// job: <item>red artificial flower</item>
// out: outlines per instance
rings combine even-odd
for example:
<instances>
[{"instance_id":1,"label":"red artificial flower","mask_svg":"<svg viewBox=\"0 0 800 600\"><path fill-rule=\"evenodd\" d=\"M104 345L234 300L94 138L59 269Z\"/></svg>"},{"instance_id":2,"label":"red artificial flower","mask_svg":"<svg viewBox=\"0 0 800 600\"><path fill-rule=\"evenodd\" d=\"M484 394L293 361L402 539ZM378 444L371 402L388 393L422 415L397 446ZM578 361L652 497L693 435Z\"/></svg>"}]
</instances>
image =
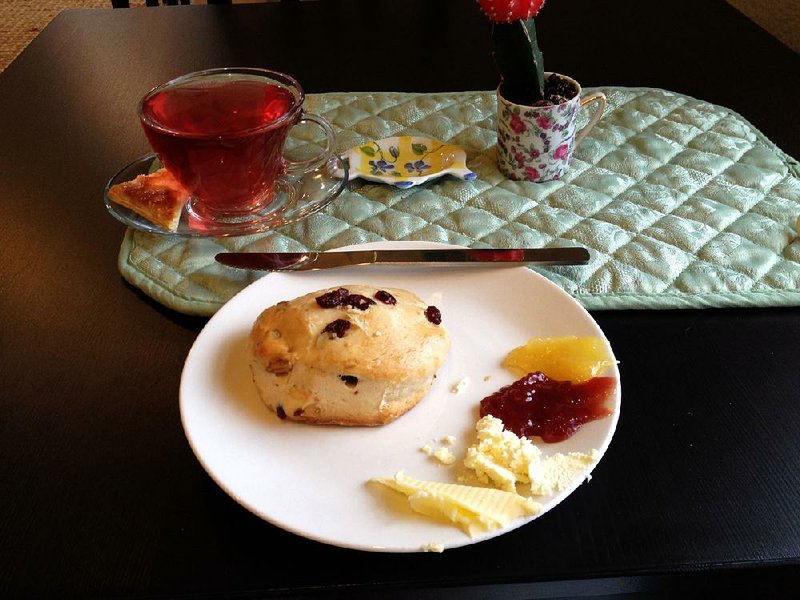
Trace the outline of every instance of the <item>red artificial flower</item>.
<instances>
[{"instance_id":1,"label":"red artificial flower","mask_svg":"<svg viewBox=\"0 0 800 600\"><path fill-rule=\"evenodd\" d=\"M545 0L477 0L482 11L495 23L509 23L518 20L524 20L536 16L544 4Z\"/></svg>"}]
</instances>

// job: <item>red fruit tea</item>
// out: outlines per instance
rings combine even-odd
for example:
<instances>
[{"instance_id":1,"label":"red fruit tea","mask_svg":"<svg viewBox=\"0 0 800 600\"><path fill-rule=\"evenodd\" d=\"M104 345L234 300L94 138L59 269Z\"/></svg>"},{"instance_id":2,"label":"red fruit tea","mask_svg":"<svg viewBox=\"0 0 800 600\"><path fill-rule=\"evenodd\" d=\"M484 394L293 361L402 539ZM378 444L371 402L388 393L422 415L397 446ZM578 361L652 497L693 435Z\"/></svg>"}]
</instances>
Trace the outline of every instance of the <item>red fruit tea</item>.
<instances>
[{"instance_id":1,"label":"red fruit tea","mask_svg":"<svg viewBox=\"0 0 800 600\"><path fill-rule=\"evenodd\" d=\"M241 74L220 74L177 81L157 89L143 99L140 109L141 122L151 146L171 173L212 216L220 216L242 214L259 208L269 196L274 182L283 165L282 151L287 134L299 114L302 99L288 87L266 78Z\"/></svg>"}]
</instances>

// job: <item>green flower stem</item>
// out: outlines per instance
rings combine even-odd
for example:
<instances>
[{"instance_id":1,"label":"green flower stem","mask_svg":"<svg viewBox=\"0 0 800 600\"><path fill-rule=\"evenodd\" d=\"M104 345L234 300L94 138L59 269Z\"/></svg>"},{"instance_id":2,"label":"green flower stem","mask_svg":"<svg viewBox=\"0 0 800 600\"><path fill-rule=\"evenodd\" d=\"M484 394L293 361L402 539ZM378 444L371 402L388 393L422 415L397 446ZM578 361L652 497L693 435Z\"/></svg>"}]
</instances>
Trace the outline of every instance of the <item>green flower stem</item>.
<instances>
[{"instance_id":1,"label":"green flower stem","mask_svg":"<svg viewBox=\"0 0 800 600\"><path fill-rule=\"evenodd\" d=\"M492 29L492 37L494 58L502 79L501 92L506 99L516 104L530 105L544 97L544 72L542 55L538 46L534 18L507 23L494 23Z\"/></svg>"}]
</instances>

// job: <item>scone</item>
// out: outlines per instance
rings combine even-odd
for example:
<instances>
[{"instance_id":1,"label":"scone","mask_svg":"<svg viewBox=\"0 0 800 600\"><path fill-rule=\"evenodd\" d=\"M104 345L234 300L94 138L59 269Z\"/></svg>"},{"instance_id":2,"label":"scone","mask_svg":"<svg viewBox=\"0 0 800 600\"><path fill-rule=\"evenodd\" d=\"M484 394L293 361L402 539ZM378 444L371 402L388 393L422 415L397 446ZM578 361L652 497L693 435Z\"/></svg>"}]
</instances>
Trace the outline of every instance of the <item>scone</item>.
<instances>
[{"instance_id":1,"label":"scone","mask_svg":"<svg viewBox=\"0 0 800 600\"><path fill-rule=\"evenodd\" d=\"M261 313L251 331L249 349L253 379L264 402L282 418L310 423L361 426L386 424L413 408L429 390L437 371L445 360L450 346L449 335L441 323L441 314L437 308L426 304L412 292L402 289L369 287L361 285L345 285L315 292L272 306Z\"/></svg>"}]
</instances>

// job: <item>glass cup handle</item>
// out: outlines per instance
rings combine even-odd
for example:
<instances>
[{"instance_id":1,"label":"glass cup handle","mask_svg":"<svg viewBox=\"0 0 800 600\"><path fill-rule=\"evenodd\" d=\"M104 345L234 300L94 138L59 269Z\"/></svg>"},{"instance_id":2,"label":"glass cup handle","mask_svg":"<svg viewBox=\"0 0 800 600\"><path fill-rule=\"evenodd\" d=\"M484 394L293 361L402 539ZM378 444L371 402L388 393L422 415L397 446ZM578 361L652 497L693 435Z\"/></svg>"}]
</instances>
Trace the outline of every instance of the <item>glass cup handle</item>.
<instances>
[{"instance_id":1,"label":"glass cup handle","mask_svg":"<svg viewBox=\"0 0 800 600\"><path fill-rule=\"evenodd\" d=\"M295 124L308 123L313 123L319 126L323 131L326 138L324 148L321 153L316 156L306 160L300 161L292 161L284 158L284 171L288 174L294 174L303 173L312 170L324 162L332 153L335 143L335 134L329 121L323 117L312 113L303 113L301 117Z\"/></svg>"},{"instance_id":2,"label":"glass cup handle","mask_svg":"<svg viewBox=\"0 0 800 600\"><path fill-rule=\"evenodd\" d=\"M596 124L606 109L608 104L605 94L601 92L597 92L580 100L579 109L591 103L595 102L599 103L599 105L592 116L589 121L576 135L574 147L577 147L585 136Z\"/></svg>"}]
</instances>

